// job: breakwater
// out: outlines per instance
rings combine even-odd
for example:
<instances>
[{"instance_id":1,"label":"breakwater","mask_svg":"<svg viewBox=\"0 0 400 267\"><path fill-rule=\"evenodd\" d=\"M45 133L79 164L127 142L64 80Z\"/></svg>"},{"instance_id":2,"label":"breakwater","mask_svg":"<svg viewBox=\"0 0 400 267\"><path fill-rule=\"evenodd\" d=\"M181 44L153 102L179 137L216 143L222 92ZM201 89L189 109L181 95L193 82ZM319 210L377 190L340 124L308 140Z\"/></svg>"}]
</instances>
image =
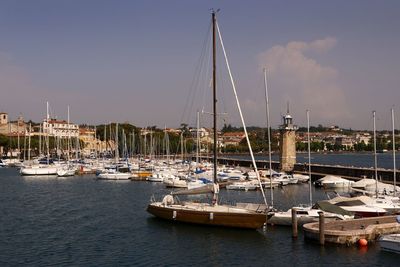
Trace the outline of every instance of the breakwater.
<instances>
[{"instance_id":1,"label":"breakwater","mask_svg":"<svg viewBox=\"0 0 400 267\"><path fill-rule=\"evenodd\" d=\"M313 180L320 177L327 175L335 175L340 176L347 179L355 180L359 180L364 177L369 178L375 177L375 169L373 168L348 166L335 165L317 164L311 164L311 172ZM234 166L252 167L252 161L248 159L242 159L226 157L222 157L218 159L219 164ZM393 183L393 169L377 168L378 175L378 179L384 182ZM297 173L308 174L308 163L296 163L294 167L294 172ZM257 167L260 169L267 169L270 163L266 160L256 160ZM279 169L279 161L272 161L272 169ZM398 185L400 185L400 171L396 171L396 180ZM202 159L207 160L211 160L211 157L202 157Z\"/></svg>"}]
</instances>

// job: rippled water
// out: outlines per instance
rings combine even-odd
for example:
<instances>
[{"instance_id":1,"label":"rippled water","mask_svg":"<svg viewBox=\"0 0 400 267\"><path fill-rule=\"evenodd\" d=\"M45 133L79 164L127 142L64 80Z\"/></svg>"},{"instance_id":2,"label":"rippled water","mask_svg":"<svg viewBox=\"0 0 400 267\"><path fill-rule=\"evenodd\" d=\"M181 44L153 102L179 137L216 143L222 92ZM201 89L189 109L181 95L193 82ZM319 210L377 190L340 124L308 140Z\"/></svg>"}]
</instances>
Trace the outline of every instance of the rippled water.
<instances>
[{"instance_id":1,"label":"rippled water","mask_svg":"<svg viewBox=\"0 0 400 267\"><path fill-rule=\"evenodd\" d=\"M81 176L70 178L42 177L21 177L16 169L0 169L0 266L7 266L194 266L302 266L306 265L315 266L397 266L399 255L379 251L379 244L371 244L367 250L361 250L356 247L348 247L328 245L323 247L305 240L301 234L297 240L291 240L291 228L269 227L266 232L179 224L154 218L145 211L150 198L155 193L166 192L162 185L143 182L126 182L98 181L92 176ZM308 199L308 184L273 190L276 206L283 209L299 203L306 203ZM261 192L237 192L221 190L221 198L228 199L261 201ZM323 191L314 189L314 198L319 199L324 197Z\"/></svg>"}]
</instances>

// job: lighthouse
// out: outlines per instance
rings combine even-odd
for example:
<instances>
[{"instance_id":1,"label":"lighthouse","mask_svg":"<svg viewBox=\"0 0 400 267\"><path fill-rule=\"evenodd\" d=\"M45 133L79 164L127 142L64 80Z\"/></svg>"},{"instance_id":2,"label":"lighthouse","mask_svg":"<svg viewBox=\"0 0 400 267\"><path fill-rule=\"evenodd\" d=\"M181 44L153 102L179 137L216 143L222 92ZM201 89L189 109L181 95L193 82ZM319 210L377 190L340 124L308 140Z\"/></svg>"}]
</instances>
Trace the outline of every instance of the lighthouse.
<instances>
[{"instance_id":1,"label":"lighthouse","mask_svg":"<svg viewBox=\"0 0 400 267\"><path fill-rule=\"evenodd\" d=\"M293 119L289 112L289 103L287 109L287 114L282 117L283 123L280 127L280 167L281 171L288 172L292 172L296 161L296 145L295 132L297 128L293 123Z\"/></svg>"}]
</instances>

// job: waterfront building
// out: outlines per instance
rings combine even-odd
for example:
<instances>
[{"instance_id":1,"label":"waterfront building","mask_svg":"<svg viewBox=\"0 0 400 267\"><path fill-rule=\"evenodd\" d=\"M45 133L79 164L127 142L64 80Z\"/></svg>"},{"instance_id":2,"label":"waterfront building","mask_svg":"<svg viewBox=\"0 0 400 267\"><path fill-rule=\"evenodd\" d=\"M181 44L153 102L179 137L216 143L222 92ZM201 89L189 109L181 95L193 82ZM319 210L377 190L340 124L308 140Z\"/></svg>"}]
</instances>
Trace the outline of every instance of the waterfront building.
<instances>
[{"instance_id":1,"label":"waterfront building","mask_svg":"<svg viewBox=\"0 0 400 267\"><path fill-rule=\"evenodd\" d=\"M295 133L297 128L293 123L293 119L289 112L289 106L286 114L283 118L283 123L280 127L280 169L283 171L289 172L293 171L294 166L296 162L296 137Z\"/></svg>"},{"instance_id":2,"label":"waterfront building","mask_svg":"<svg viewBox=\"0 0 400 267\"><path fill-rule=\"evenodd\" d=\"M49 119L45 119L43 122L43 133L47 134L49 136L64 138L75 138L79 137L79 126L76 124L66 122L68 121L63 120Z\"/></svg>"},{"instance_id":3,"label":"waterfront building","mask_svg":"<svg viewBox=\"0 0 400 267\"><path fill-rule=\"evenodd\" d=\"M335 144L345 148L346 150L351 149L355 146L354 145L353 138L348 136L339 136L341 137L337 137L335 141Z\"/></svg>"},{"instance_id":4,"label":"waterfront building","mask_svg":"<svg viewBox=\"0 0 400 267\"><path fill-rule=\"evenodd\" d=\"M9 121L9 118L7 113L2 112L1 114L0 112L0 134L8 136L24 136L28 133L28 129L29 125L28 125L24 122L24 118L21 116L18 117L17 121Z\"/></svg>"},{"instance_id":5,"label":"waterfront building","mask_svg":"<svg viewBox=\"0 0 400 267\"><path fill-rule=\"evenodd\" d=\"M3 125L8 123L8 114L3 112L1 112L0 115L0 125Z\"/></svg>"},{"instance_id":6,"label":"waterfront building","mask_svg":"<svg viewBox=\"0 0 400 267\"><path fill-rule=\"evenodd\" d=\"M233 146L239 146L240 142L245 138L245 133L243 132L226 132L222 134L221 139L221 145L222 147Z\"/></svg>"},{"instance_id":7,"label":"waterfront building","mask_svg":"<svg viewBox=\"0 0 400 267\"><path fill-rule=\"evenodd\" d=\"M95 130L91 128L80 128L79 131L79 140L83 142L83 145L82 154L86 156L93 155L99 152L113 151L115 148L115 142L111 140L107 141L102 141L96 138Z\"/></svg>"}]
</instances>

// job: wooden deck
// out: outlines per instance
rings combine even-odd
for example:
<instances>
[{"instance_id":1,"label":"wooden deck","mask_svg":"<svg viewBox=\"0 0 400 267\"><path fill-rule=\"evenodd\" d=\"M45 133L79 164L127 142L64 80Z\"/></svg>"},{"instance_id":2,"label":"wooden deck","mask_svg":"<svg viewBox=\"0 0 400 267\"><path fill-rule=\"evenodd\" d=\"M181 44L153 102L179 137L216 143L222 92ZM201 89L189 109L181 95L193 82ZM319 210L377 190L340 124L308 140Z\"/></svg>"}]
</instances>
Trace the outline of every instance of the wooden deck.
<instances>
[{"instance_id":1,"label":"wooden deck","mask_svg":"<svg viewBox=\"0 0 400 267\"><path fill-rule=\"evenodd\" d=\"M369 241L375 241L382 235L389 234L400 233L400 223L396 219L396 215L390 216L374 217L340 221L334 221L325 223L325 242L350 245L357 243L359 239L365 239ZM319 222L311 223L303 225L304 234L305 238L318 241L319 239Z\"/></svg>"}]
</instances>

